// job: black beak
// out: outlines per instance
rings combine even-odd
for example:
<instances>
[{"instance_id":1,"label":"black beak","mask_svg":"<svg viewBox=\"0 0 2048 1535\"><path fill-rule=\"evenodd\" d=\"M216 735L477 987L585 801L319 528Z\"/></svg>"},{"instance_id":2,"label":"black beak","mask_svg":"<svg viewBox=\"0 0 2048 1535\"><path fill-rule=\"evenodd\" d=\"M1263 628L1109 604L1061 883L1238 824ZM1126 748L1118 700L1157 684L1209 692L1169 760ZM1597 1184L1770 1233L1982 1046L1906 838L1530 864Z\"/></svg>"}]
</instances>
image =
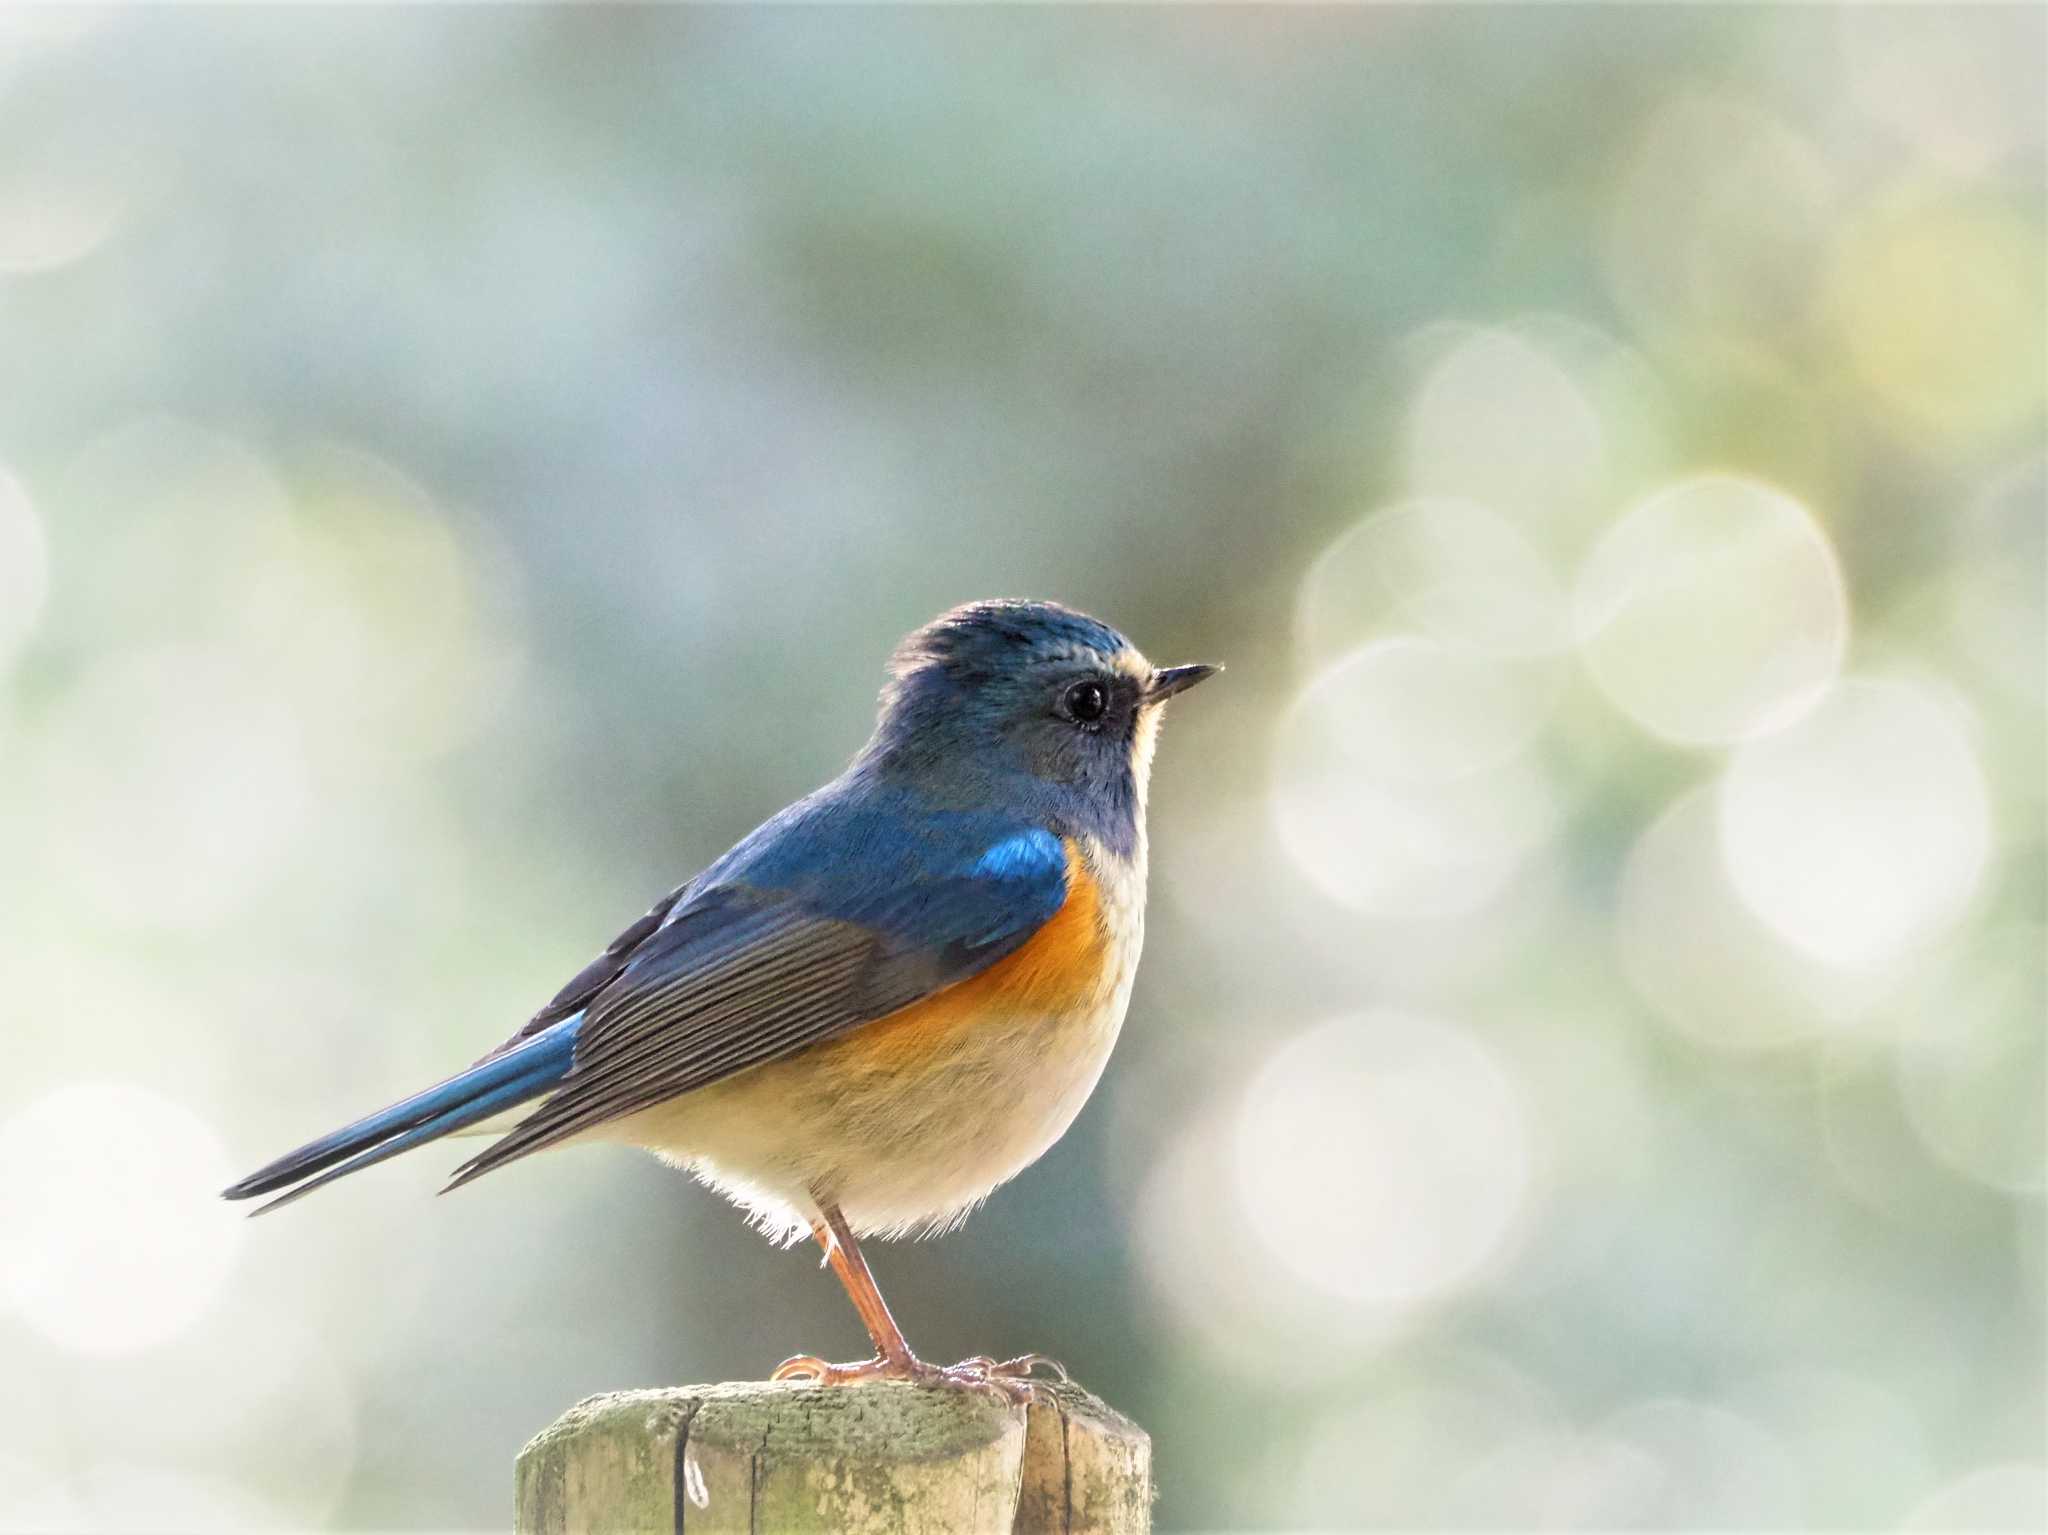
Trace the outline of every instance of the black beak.
<instances>
[{"instance_id":1,"label":"black beak","mask_svg":"<svg viewBox=\"0 0 2048 1535\"><path fill-rule=\"evenodd\" d=\"M1181 693L1223 670L1220 665L1192 664L1163 669L1154 672L1144 698L1147 703L1156 704Z\"/></svg>"}]
</instances>

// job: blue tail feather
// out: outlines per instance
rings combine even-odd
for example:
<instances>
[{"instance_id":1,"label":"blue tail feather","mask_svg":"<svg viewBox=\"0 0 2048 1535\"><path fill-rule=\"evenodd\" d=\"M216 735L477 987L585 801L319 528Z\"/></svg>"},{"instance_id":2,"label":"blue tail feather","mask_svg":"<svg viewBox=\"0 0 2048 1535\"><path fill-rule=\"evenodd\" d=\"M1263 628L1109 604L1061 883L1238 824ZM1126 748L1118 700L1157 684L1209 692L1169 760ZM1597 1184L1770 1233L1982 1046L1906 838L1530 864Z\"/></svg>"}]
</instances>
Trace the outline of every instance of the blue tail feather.
<instances>
[{"instance_id":1,"label":"blue tail feather","mask_svg":"<svg viewBox=\"0 0 2048 1535\"><path fill-rule=\"evenodd\" d=\"M544 1095L570 1071L580 1013L538 1035L443 1082L289 1152L224 1191L224 1198L236 1200L289 1190L260 1208L258 1214L277 1208L333 1180L437 1138L468 1127L520 1103Z\"/></svg>"}]
</instances>

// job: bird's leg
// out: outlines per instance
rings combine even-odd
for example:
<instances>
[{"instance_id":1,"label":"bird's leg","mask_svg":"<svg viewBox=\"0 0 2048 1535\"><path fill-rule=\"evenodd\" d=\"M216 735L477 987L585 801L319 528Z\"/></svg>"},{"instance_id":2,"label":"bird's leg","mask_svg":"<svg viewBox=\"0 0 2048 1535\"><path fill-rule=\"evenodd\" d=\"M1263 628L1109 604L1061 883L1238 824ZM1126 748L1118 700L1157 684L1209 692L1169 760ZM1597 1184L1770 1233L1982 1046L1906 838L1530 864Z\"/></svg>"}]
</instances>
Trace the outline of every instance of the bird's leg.
<instances>
[{"instance_id":1,"label":"bird's leg","mask_svg":"<svg viewBox=\"0 0 2048 1535\"><path fill-rule=\"evenodd\" d=\"M930 1364L915 1357L883 1298L843 1214L834 1202L820 1201L820 1218L812 1222L813 1232L845 1288L877 1351L873 1359L853 1364L833 1364L813 1355L798 1355L784 1361L772 1374L772 1380L802 1379L829 1385L854 1384L875 1379L901 1379L920 1384L991 1390L1013 1402L1028 1402L1034 1394L1033 1369L1046 1364L1064 1381L1067 1372L1056 1362L1034 1353L1003 1362L981 1355L947 1368Z\"/></svg>"},{"instance_id":2,"label":"bird's leg","mask_svg":"<svg viewBox=\"0 0 2048 1535\"><path fill-rule=\"evenodd\" d=\"M892 1316L851 1231L836 1204L821 1200L819 1217L812 1221L812 1231L866 1328L877 1352L874 1358L857 1364L833 1364L813 1355L796 1355L779 1365L770 1379L809 1379L824 1384L849 1384L878 1378L915 1378L921 1367Z\"/></svg>"},{"instance_id":3,"label":"bird's leg","mask_svg":"<svg viewBox=\"0 0 2048 1535\"><path fill-rule=\"evenodd\" d=\"M902 1366L916 1363L915 1357L891 1312L841 1211L833 1204L824 1205L821 1221L814 1223L814 1233L825 1250L827 1260L840 1279L876 1348L879 1363Z\"/></svg>"}]
</instances>

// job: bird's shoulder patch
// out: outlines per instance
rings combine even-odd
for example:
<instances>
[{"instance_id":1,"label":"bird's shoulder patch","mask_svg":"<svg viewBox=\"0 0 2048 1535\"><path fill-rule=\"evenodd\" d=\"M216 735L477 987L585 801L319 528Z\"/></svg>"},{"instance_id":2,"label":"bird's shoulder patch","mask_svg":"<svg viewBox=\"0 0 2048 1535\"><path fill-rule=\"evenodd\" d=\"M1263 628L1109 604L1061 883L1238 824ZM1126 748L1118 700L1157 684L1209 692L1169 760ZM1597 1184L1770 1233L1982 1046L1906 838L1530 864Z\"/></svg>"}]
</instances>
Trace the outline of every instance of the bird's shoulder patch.
<instances>
[{"instance_id":1,"label":"bird's shoulder patch","mask_svg":"<svg viewBox=\"0 0 2048 1535\"><path fill-rule=\"evenodd\" d=\"M999 841L982 853L969 870L971 876L1001 879L1036 879L1055 872L1066 872L1069 862L1066 848L1059 839L1043 829L1034 828Z\"/></svg>"}]
</instances>

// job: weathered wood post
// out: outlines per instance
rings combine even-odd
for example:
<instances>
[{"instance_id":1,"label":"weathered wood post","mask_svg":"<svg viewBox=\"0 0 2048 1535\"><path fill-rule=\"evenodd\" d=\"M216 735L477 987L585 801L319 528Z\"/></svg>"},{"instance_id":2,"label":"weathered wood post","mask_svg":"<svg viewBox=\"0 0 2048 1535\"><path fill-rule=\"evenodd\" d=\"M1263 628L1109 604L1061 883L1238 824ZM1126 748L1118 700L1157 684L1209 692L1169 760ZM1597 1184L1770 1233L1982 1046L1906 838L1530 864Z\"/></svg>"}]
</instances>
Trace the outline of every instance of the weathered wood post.
<instances>
[{"instance_id":1,"label":"weathered wood post","mask_svg":"<svg viewBox=\"0 0 2048 1535\"><path fill-rule=\"evenodd\" d=\"M516 1473L518 1535L605 1535L609 1532L755 1532L966 1535L1140 1535L1150 1527L1150 1442L1145 1432L1076 1385L1044 1383L1029 1408L1008 1405L987 1393L921 1388L889 1381L839 1389L789 1382L741 1383L621 1392L588 1398L535 1437L518 1456Z\"/></svg>"}]
</instances>

